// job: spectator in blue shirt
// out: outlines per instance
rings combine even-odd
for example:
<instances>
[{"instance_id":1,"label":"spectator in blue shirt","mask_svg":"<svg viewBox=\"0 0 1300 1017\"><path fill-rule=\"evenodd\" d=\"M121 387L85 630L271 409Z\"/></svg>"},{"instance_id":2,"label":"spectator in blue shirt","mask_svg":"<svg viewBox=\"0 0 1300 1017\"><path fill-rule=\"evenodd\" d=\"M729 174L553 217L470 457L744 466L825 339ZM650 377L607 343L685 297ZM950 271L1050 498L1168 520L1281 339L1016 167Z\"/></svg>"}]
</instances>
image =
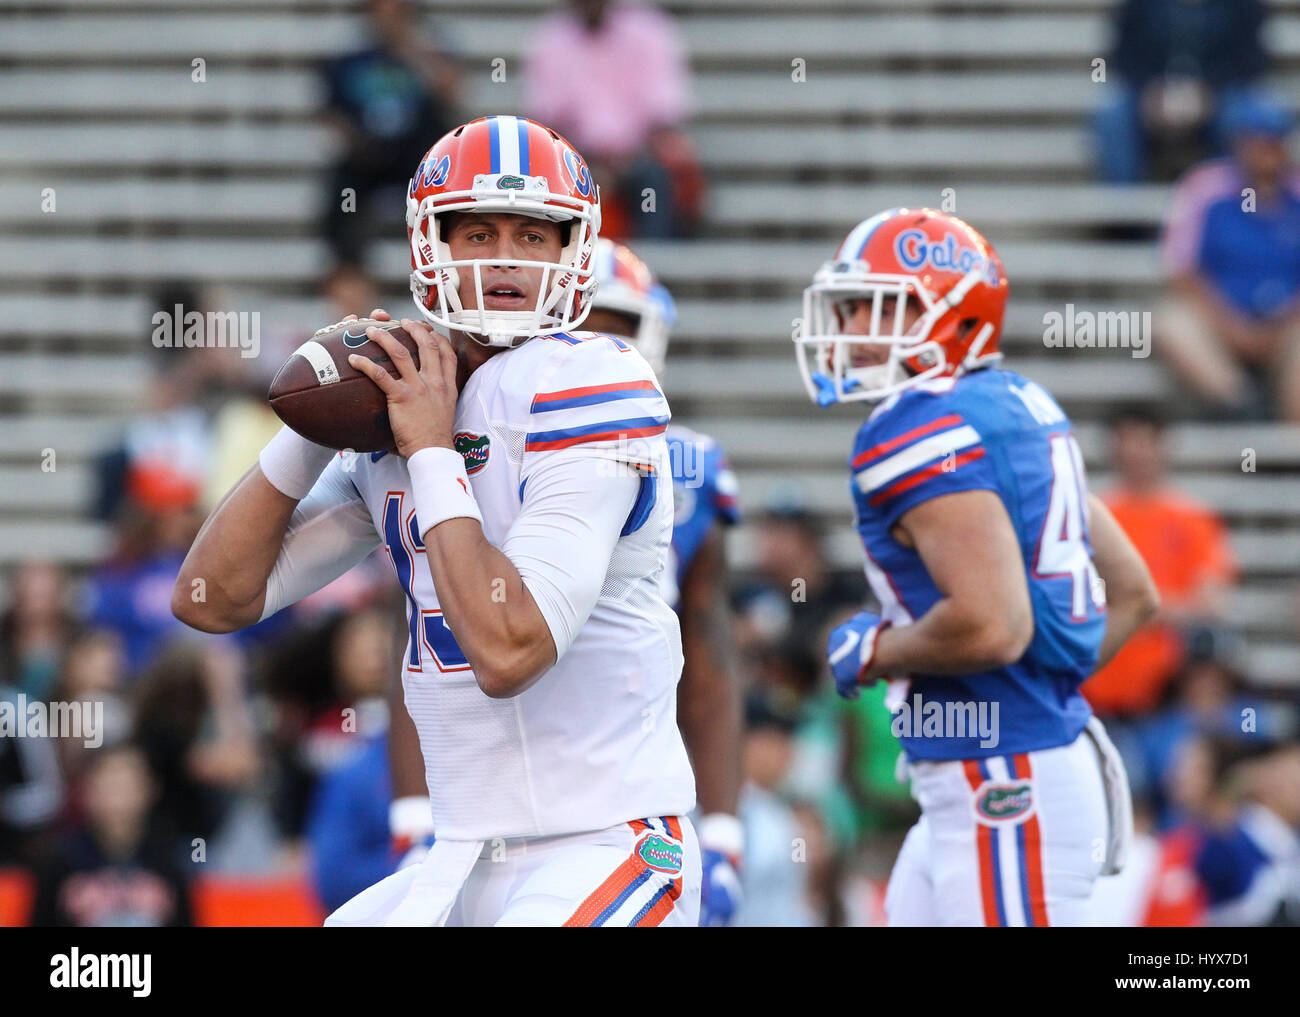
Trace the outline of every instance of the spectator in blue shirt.
<instances>
[{"instance_id":1,"label":"spectator in blue shirt","mask_svg":"<svg viewBox=\"0 0 1300 1017\"><path fill-rule=\"evenodd\" d=\"M1289 162L1285 143L1291 125L1285 110L1254 99L1237 105L1231 116L1234 156L1194 167L1178 185L1165 229L1162 254L1169 285L1169 298L1156 314L1156 344L1180 378L1222 416L1240 419L1278 418L1300 423L1300 173Z\"/></svg>"},{"instance_id":2,"label":"spectator in blue shirt","mask_svg":"<svg viewBox=\"0 0 1300 1017\"><path fill-rule=\"evenodd\" d=\"M388 816L391 794L386 735L382 733L368 738L365 746L346 763L324 777L319 786L307 821L307 832L312 854L314 886L324 907L331 912L357 894L391 874L397 868L391 845Z\"/></svg>"},{"instance_id":3,"label":"spectator in blue shirt","mask_svg":"<svg viewBox=\"0 0 1300 1017\"><path fill-rule=\"evenodd\" d=\"M1208 831L1195 860L1196 870L1206 890L1210 924L1222 926L1300 925L1300 745L1292 742L1277 745L1260 758L1240 764L1240 780L1249 795L1227 827Z\"/></svg>"}]
</instances>

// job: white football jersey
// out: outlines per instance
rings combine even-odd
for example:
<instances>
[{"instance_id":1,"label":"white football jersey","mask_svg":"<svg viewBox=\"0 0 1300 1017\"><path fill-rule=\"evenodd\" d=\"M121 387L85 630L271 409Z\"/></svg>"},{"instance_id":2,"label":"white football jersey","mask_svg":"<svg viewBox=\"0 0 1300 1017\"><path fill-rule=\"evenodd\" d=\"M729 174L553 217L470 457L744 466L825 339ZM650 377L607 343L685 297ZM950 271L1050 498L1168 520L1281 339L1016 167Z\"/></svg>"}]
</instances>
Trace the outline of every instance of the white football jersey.
<instances>
[{"instance_id":1,"label":"white football jersey","mask_svg":"<svg viewBox=\"0 0 1300 1017\"><path fill-rule=\"evenodd\" d=\"M683 664L678 620L659 592L673 525L672 477L663 431L670 413L649 365L626 344L604 335L582 334L539 337L489 359L472 374L458 400L455 439L481 512L486 540L501 549L516 520L528 510L527 481L574 454L621 462L643 466L640 492L604 571L605 581L593 611L553 668L516 698L492 699L483 693L443 618L425 557L405 460L394 454L375 453L335 460L317 484L323 494L354 501L342 526L337 512L331 525L351 534L361 527L362 502L407 594L410 633L402 672L406 705L419 733L437 837L454 840L560 835L599 829L650 816L685 815L695 806L694 778L676 720L676 686ZM602 496L600 490L574 494L575 512Z\"/></svg>"}]
</instances>

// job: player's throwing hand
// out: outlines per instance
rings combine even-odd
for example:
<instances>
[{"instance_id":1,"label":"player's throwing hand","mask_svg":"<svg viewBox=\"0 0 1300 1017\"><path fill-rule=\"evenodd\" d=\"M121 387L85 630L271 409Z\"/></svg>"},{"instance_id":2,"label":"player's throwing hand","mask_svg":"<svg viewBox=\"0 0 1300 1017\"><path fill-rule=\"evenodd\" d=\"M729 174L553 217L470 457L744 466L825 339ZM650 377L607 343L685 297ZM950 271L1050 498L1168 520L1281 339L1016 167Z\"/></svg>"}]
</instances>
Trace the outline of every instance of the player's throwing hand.
<instances>
[{"instance_id":1,"label":"player's throwing hand","mask_svg":"<svg viewBox=\"0 0 1300 1017\"><path fill-rule=\"evenodd\" d=\"M426 325L404 318L401 325L416 342L420 353L418 365L404 346L382 329L372 326L367 328L366 335L385 349L400 374L395 377L379 364L354 354L348 358L352 367L370 377L387 396L389 420L399 455L408 458L423 447L453 447L453 435L458 393L456 381L457 367L456 355L450 344Z\"/></svg>"}]
</instances>

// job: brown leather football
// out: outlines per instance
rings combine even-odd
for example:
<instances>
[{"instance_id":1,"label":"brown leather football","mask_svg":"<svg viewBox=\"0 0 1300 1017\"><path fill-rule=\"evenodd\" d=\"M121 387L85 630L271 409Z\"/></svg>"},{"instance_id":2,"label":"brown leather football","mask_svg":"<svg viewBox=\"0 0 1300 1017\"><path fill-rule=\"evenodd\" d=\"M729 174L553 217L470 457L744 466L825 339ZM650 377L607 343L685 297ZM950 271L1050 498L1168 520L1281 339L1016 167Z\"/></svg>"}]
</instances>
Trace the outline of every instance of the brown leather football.
<instances>
[{"instance_id":1,"label":"brown leather football","mask_svg":"<svg viewBox=\"0 0 1300 1017\"><path fill-rule=\"evenodd\" d=\"M305 438L327 447L358 452L395 451L395 444L389 423L386 397L377 384L347 363L350 354L359 354L385 367L395 378L399 373L383 348L366 337L365 329L373 324L390 332L412 355L418 367L420 355L415 341L398 323L361 319L324 328L296 350L273 378L268 397L271 406L284 423Z\"/></svg>"}]
</instances>

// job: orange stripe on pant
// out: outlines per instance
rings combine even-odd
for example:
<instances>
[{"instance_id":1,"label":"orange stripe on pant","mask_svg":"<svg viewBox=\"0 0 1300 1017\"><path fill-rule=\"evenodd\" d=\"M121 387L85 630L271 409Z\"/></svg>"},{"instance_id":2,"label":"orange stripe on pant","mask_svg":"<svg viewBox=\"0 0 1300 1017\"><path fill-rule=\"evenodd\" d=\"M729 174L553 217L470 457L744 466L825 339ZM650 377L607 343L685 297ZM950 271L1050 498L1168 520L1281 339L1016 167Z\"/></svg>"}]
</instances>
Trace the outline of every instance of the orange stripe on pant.
<instances>
[{"instance_id":1,"label":"orange stripe on pant","mask_svg":"<svg viewBox=\"0 0 1300 1017\"><path fill-rule=\"evenodd\" d=\"M628 858L616 868L598 888L582 902L570 918L564 923L564 927L588 927L600 915L645 868L645 864L634 848ZM628 823L637 838L650 827L645 822L639 820Z\"/></svg>"},{"instance_id":2,"label":"orange stripe on pant","mask_svg":"<svg viewBox=\"0 0 1300 1017\"><path fill-rule=\"evenodd\" d=\"M1042 866L1041 832L1035 803L1035 811L1024 825L1025 859L1030 900L1027 904L1035 927L1048 927L1049 923L1046 905ZM1016 779L1032 780L1032 767L1028 754L1014 755Z\"/></svg>"},{"instance_id":3,"label":"orange stripe on pant","mask_svg":"<svg viewBox=\"0 0 1300 1017\"><path fill-rule=\"evenodd\" d=\"M997 909L991 829L983 824L976 821L976 838L978 850L981 899L985 926L996 927L1000 925ZM962 765L967 779L973 793L977 792L983 781L977 761L965 760Z\"/></svg>"}]
</instances>

